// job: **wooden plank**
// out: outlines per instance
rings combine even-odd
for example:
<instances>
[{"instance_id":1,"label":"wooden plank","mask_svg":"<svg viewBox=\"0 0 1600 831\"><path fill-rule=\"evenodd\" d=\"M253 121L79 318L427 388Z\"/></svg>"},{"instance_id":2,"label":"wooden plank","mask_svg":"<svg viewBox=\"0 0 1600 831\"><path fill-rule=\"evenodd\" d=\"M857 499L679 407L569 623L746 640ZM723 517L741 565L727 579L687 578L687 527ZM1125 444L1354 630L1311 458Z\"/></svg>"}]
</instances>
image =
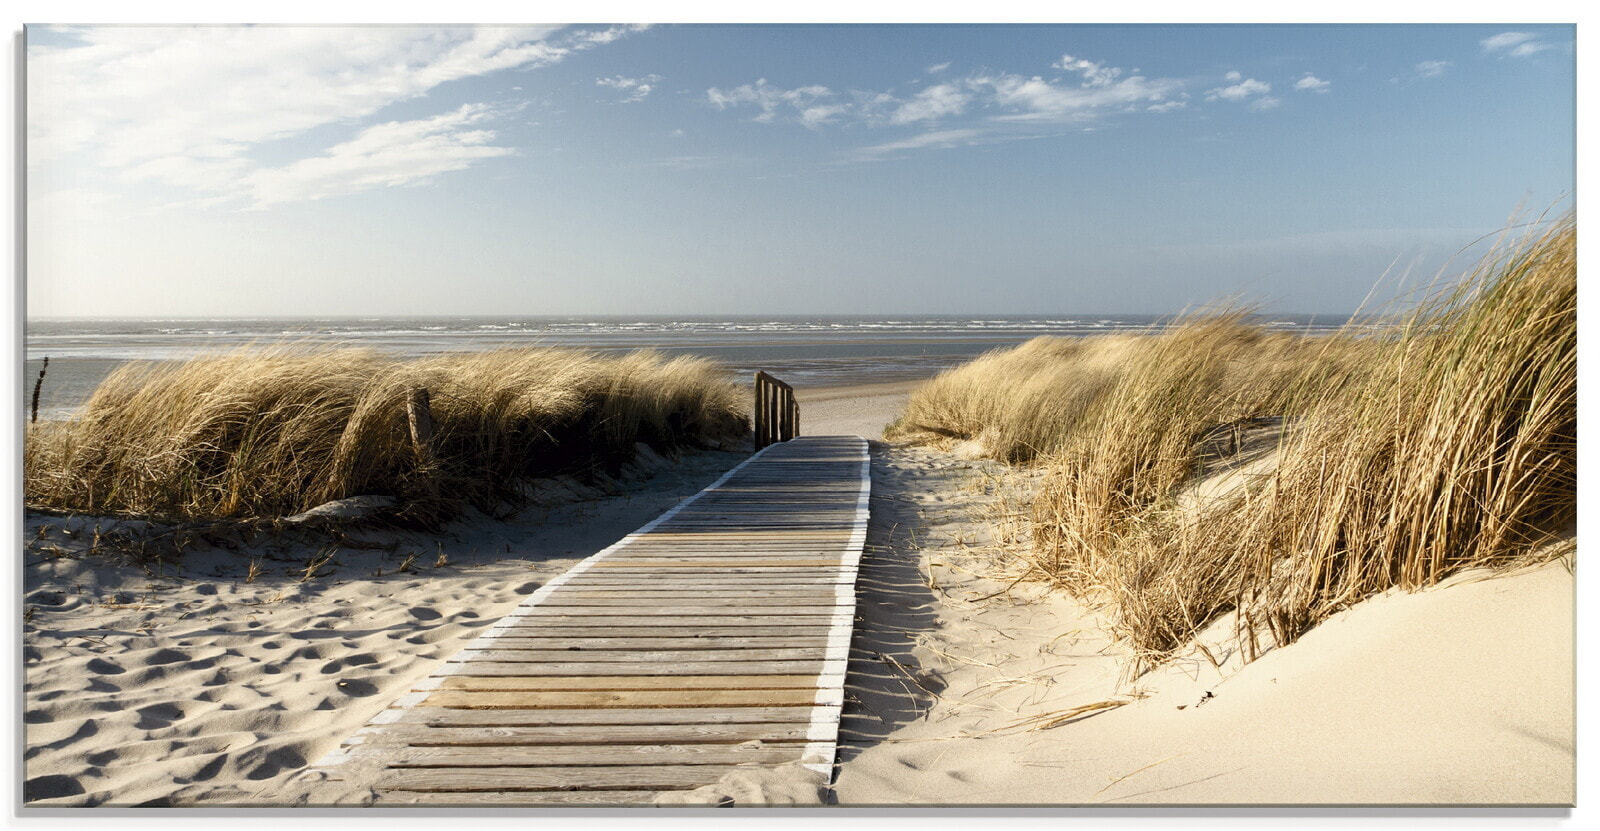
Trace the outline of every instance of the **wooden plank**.
<instances>
[{"instance_id":1,"label":"wooden plank","mask_svg":"<svg viewBox=\"0 0 1600 831\"><path fill-rule=\"evenodd\" d=\"M684 635L716 626L723 627L745 625L791 626L808 624L825 625L834 619L832 614L789 615L718 615L708 612L692 617L628 615L571 615L525 616L506 621L507 627L530 626L550 620L555 625L571 625L575 622L586 622L591 626L612 627L665 627L681 630Z\"/></svg>"},{"instance_id":2,"label":"wooden plank","mask_svg":"<svg viewBox=\"0 0 1600 831\"><path fill-rule=\"evenodd\" d=\"M814 646L817 642L818 632L802 636L783 636L769 637L757 636L723 637L716 636L660 637L590 637L574 640L569 636L533 637L540 629L518 630L528 636L502 636L485 638L486 644L472 648L515 649L557 649L569 651L626 649L649 650L664 649L739 650L747 648L804 648Z\"/></svg>"},{"instance_id":3,"label":"wooden plank","mask_svg":"<svg viewBox=\"0 0 1600 831\"><path fill-rule=\"evenodd\" d=\"M422 807L497 806L511 807L522 806L635 806L652 804L659 791L654 790L613 790L494 792L429 792L381 789L376 791L377 801L387 804L407 804Z\"/></svg>"},{"instance_id":4,"label":"wooden plank","mask_svg":"<svg viewBox=\"0 0 1600 831\"><path fill-rule=\"evenodd\" d=\"M803 625L740 625L691 627L691 631L686 632L674 627L651 626L637 627L599 625L592 622L566 625L540 623L536 625L516 625L516 621L506 621L507 628L495 637L540 638L574 638L579 645L591 639L608 637L631 638L662 638L703 637L710 638L767 637L826 637L831 619Z\"/></svg>"},{"instance_id":5,"label":"wooden plank","mask_svg":"<svg viewBox=\"0 0 1600 831\"><path fill-rule=\"evenodd\" d=\"M457 663L496 662L500 663L617 662L646 664L661 663L747 661L821 661L826 653L824 645L786 648L727 650L673 649L666 648L625 650L501 648L497 645L488 648L476 649L451 657L448 661Z\"/></svg>"},{"instance_id":6,"label":"wooden plank","mask_svg":"<svg viewBox=\"0 0 1600 831\"><path fill-rule=\"evenodd\" d=\"M738 588L693 590L686 587L675 588L622 588L587 590L568 590L550 595L541 605L621 605L608 602L614 600L641 601L659 601L745 599L753 603L785 603L799 601L833 601L839 593L832 589L748 589Z\"/></svg>"},{"instance_id":7,"label":"wooden plank","mask_svg":"<svg viewBox=\"0 0 1600 831\"><path fill-rule=\"evenodd\" d=\"M822 672L824 662L819 660L765 661L730 661L692 661L652 662L639 660L607 662L559 662L525 663L489 661L475 661L448 666L470 667L470 674L478 676L602 676L635 675L787 675Z\"/></svg>"},{"instance_id":8,"label":"wooden plank","mask_svg":"<svg viewBox=\"0 0 1600 831\"><path fill-rule=\"evenodd\" d=\"M766 569L805 569L829 567L838 567L841 563L836 559L808 560L774 559L765 561L749 559L730 560L723 562L712 559L701 558L692 560L649 559L622 559L597 563L592 567L610 569L701 569L721 571L731 569L761 568Z\"/></svg>"},{"instance_id":9,"label":"wooden plank","mask_svg":"<svg viewBox=\"0 0 1600 831\"><path fill-rule=\"evenodd\" d=\"M560 790L673 789L691 788L714 782L723 775L739 769L734 765L638 765L632 766L571 767L449 768L440 769L420 768L391 769L380 775L375 786L380 789L444 792L518 792Z\"/></svg>"},{"instance_id":10,"label":"wooden plank","mask_svg":"<svg viewBox=\"0 0 1600 831\"><path fill-rule=\"evenodd\" d=\"M374 728L374 732L389 729L388 724L400 726L427 726L431 729L446 727L563 728L577 726L593 728L593 735L603 736L605 729L628 727L718 729L734 725L784 725L809 723L813 710L813 705L729 709L701 708L630 710L465 710L428 707L396 708L385 711L385 724Z\"/></svg>"},{"instance_id":11,"label":"wooden plank","mask_svg":"<svg viewBox=\"0 0 1600 831\"><path fill-rule=\"evenodd\" d=\"M703 724L601 725L526 727L437 727L410 725L391 725L380 731L373 731L361 736L360 746L400 745L416 747L539 746L583 747L592 745L687 744L736 744L758 740L766 744L803 743L808 739L809 723L782 724L755 723L708 725ZM464 711L476 713L505 711Z\"/></svg>"},{"instance_id":12,"label":"wooden plank","mask_svg":"<svg viewBox=\"0 0 1600 831\"><path fill-rule=\"evenodd\" d=\"M806 751L806 745L793 743L769 745L753 743L744 744L670 744L512 747L494 746L385 748L380 746L358 747L355 755L377 756L392 768L527 767L640 765L777 764L799 761Z\"/></svg>"},{"instance_id":13,"label":"wooden plank","mask_svg":"<svg viewBox=\"0 0 1600 831\"><path fill-rule=\"evenodd\" d=\"M824 605L741 604L659 605L631 602L626 605L544 604L516 613L517 619L524 620L552 617L582 616L605 620L620 617L668 617L679 618L738 615L763 617L774 616L797 618L813 616L831 616L841 609L853 609L855 604L843 605L832 603Z\"/></svg>"},{"instance_id":14,"label":"wooden plank","mask_svg":"<svg viewBox=\"0 0 1600 831\"><path fill-rule=\"evenodd\" d=\"M801 690L780 689L776 690L658 690L542 692L538 691L488 692L445 690L429 694L422 702L425 706L476 709L556 709L734 707L800 706L816 701L818 691L809 689Z\"/></svg>"},{"instance_id":15,"label":"wooden plank","mask_svg":"<svg viewBox=\"0 0 1600 831\"><path fill-rule=\"evenodd\" d=\"M496 677L476 676L469 673L448 676L441 679L441 689L484 690L613 691L643 689L676 690L705 689L817 689L818 677L813 674L783 675L650 676L508 676Z\"/></svg>"}]
</instances>

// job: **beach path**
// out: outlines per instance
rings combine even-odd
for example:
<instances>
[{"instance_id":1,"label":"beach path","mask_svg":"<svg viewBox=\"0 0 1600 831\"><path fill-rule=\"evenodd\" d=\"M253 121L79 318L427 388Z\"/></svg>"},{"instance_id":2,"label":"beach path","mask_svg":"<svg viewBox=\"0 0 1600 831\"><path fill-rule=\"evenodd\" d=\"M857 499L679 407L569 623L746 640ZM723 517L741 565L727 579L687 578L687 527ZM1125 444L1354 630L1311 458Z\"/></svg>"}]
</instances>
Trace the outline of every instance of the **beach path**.
<instances>
[{"instance_id":1,"label":"beach path","mask_svg":"<svg viewBox=\"0 0 1600 831\"><path fill-rule=\"evenodd\" d=\"M350 785L372 790L378 804L649 804L659 792L688 790L715 783L727 773L796 764L829 776L833 764L846 662L855 610L855 579L867 529L870 456L867 441L855 436L804 437L769 446L654 521L555 578L313 766Z\"/></svg>"}]
</instances>

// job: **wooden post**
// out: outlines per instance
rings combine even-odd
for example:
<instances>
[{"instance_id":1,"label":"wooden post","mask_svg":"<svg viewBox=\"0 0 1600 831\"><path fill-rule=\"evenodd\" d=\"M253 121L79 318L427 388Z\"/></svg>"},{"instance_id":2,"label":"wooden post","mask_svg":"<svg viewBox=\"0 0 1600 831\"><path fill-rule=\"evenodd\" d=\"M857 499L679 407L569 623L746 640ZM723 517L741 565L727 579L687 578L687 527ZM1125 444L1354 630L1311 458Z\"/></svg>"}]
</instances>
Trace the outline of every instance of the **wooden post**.
<instances>
[{"instance_id":1,"label":"wooden post","mask_svg":"<svg viewBox=\"0 0 1600 831\"><path fill-rule=\"evenodd\" d=\"M753 428L754 434L754 445L756 450L760 450L766 446L764 439L765 415L764 406L764 373L758 371L755 375L754 386Z\"/></svg>"},{"instance_id":2,"label":"wooden post","mask_svg":"<svg viewBox=\"0 0 1600 831\"><path fill-rule=\"evenodd\" d=\"M44 357L37 379L32 391L31 408L31 423L36 423L37 421L41 389L47 370L49 358Z\"/></svg>"},{"instance_id":3,"label":"wooden post","mask_svg":"<svg viewBox=\"0 0 1600 831\"><path fill-rule=\"evenodd\" d=\"M406 403L407 418L411 440L420 462L426 464L432 461L431 445L434 429L430 406L430 395L424 387L416 387L411 390Z\"/></svg>"}]
</instances>

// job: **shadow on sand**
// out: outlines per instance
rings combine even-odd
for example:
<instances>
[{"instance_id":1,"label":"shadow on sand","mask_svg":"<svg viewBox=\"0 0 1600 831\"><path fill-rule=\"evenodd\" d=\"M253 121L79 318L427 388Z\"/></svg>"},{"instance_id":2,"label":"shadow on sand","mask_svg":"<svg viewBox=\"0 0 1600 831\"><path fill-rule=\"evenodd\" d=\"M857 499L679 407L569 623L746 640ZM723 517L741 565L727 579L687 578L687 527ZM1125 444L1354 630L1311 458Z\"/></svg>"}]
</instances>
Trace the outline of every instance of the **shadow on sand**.
<instances>
[{"instance_id":1,"label":"shadow on sand","mask_svg":"<svg viewBox=\"0 0 1600 831\"><path fill-rule=\"evenodd\" d=\"M895 465L893 447L874 440L871 444L873 477L869 527L857 584L857 611L846 680L836 763L846 763L902 726L924 716L943 686L937 675L926 671L914 654L917 633L930 631L938 617L939 602L921 566L921 542L928 538L932 524L909 494L946 489L949 478L960 472Z\"/></svg>"}]
</instances>

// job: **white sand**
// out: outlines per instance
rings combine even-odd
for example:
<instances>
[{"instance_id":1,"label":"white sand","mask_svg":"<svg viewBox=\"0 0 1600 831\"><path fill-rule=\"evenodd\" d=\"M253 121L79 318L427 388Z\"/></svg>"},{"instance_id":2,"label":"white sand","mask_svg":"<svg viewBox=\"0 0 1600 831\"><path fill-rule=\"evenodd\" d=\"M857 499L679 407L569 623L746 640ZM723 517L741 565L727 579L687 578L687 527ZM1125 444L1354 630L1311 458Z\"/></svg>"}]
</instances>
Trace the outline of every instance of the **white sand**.
<instances>
[{"instance_id":1,"label":"white sand","mask_svg":"<svg viewBox=\"0 0 1600 831\"><path fill-rule=\"evenodd\" d=\"M881 448L875 461L874 567L864 572L861 611L841 766L835 788L839 804L1474 804L1567 805L1574 801L1574 576L1560 562L1509 577L1469 573L1420 594L1394 593L1367 601L1248 665L1224 658L1224 671L1193 655L1130 683L1119 683L1122 663L1091 612L1059 593L980 577L988 533L980 520L986 499L964 484L989 465L927 451ZM1149 697L1044 730L1041 724L1083 705L1131 699L1131 689Z\"/></svg>"},{"instance_id":2,"label":"white sand","mask_svg":"<svg viewBox=\"0 0 1600 831\"><path fill-rule=\"evenodd\" d=\"M1374 598L1242 669L1228 660L1225 674L1192 657L1131 685L1150 697L1046 730L1038 726L1078 706L1130 699L1119 656L1092 613L1061 593L984 577L988 558L982 471L999 472L993 464L876 444L872 522L860 585L860 619L852 659L834 800L841 804L1330 803L1570 804L1573 799L1573 577L1559 565L1474 583L1469 575L1427 592ZM575 502L504 523L485 518L457 524L446 535L394 537L396 552L343 551L332 575L296 582L313 550L289 550L251 584L237 552L196 550L181 577L153 577L79 556L43 562L35 541L27 554L25 647L26 792L46 804L279 804L315 776L302 770L553 574L632 530L710 481L738 456L702 453L620 497ZM803 433L879 435L911 384L801 391ZM698 795L706 802L810 802L811 791L783 777L744 776ZM30 537L49 524L44 544L81 551L91 534L64 537L59 519L29 517ZM390 573L413 550L418 574ZM450 564L432 567L442 545Z\"/></svg>"},{"instance_id":3,"label":"white sand","mask_svg":"<svg viewBox=\"0 0 1600 831\"><path fill-rule=\"evenodd\" d=\"M159 576L85 556L46 558L41 547L79 552L92 541L81 520L28 516L24 609L33 608L24 628L25 794L35 805L276 804L305 793L303 769L339 743L550 577L623 536L714 480L744 453L699 453L612 498L594 494L502 522L485 517L459 522L438 535L367 534L399 545L394 551L341 550L322 576L300 583L314 546L275 552L203 548L190 552L180 575L168 564ZM260 555L264 573L246 583L249 561ZM414 573L393 573L414 552ZM434 567L442 550L449 564Z\"/></svg>"}]
</instances>

